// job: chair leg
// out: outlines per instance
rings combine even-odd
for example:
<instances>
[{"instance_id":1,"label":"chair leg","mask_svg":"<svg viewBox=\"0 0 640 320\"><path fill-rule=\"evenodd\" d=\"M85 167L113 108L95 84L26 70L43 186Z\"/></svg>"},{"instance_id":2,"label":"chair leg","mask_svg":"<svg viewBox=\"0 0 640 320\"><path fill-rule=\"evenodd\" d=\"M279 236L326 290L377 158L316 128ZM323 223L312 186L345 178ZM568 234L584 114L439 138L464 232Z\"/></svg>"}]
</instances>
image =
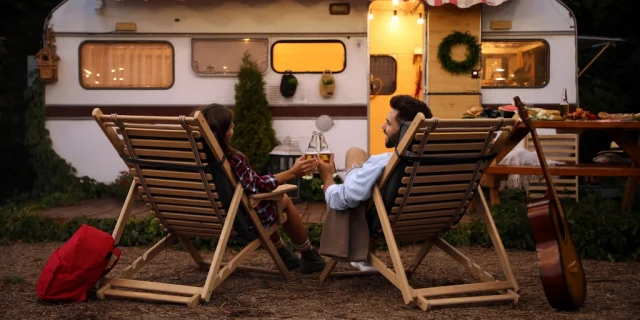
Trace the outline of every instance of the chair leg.
<instances>
[{"instance_id":1,"label":"chair leg","mask_svg":"<svg viewBox=\"0 0 640 320\"><path fill-rule=\"evenodd\" d=\"M216 248L205 284L201 295L204 300L208 302L210 298L213 288L216 284L217 275L221 265L229 237L233 228L233 224L242 198L243 192L242 185L238 183L231 201L225 221Z\"/></svg>"},{"instance_id":2,"label":"chair leg","mask_svg":"<svg viewBox=\"0 0 640 320\"><path fill-rule=\"evenodd\" d=\"M118 278L127 279L131 278L132 276L149 262L159 253L164 250L168 247L173 244L177 237L173 234L169 234L164 238L157 243L137 259L129 266L124 269Z\"/></svg>"},{"instance_id":3,"label":"chair leg","mask_svg":"<svg viewBox=\"0 0 640 320\"><path fill-rule=\"evenodd\" d=\"M374 188L374 192L373 196L375 205L378 213L380 222L389 251L395 273L395 278L396 280L395 285L401 291L405 304L409 304L414 300L411 291L402 261L400 257L396 241L392 231L379 187L376 185ZM381 269L380 272L384 272Z\"/></svg>"},{"instance_id":4,"label":"chair leg","mask_svg":"<svg viewBox=\"0 0 640 320\"><path fill-rule=\"evenodd\" d=\"M324 269L320 275L320 281L323 282L328 278L333 270L337 264L338 261L335 260L331 258L330 257L327 261L327 263Z\"/></svg>"},{"instance_id":5,"label":"chair leg","mask_svg":"<svg viewBox=\"0 0 640 320\"><path fill-rule=\"evenodd\" d=\"M185 236L178 235L178 239L184 248L190 255L199 267L200 269L205 270L206 270L207 266L204 262L199 252L191 240Z\"/></svg>"},{"instance_id":6,"label":"chair leg","mask_svg":"<svg viewBox=\"0 0 640 320\"><path fill-rule=\"evenodd\" d=\"M247 211L248 215L256 229L261 243L267 251L276 265L277 268L285 279L286 280L291 280L291 275L283 261L277 252L277 250L272 242L271 243L270 236L272 232L277 232L278 232L278 228L274 228L273 231L269 233L262 228L262 224L255 211L248 205L248 201L244 201L243 198L242 204Z\"/></svg>"},{"instance_id":7,"label":"chair leg","mask_svg":"<svg viewBox=\"0 0 640 320\"><path fill-rule=\"evenodd\" d=\"M127 221L132 208L135 202L135 196L137 192L135 181L133 181L131 185L125 201L113 232L112 235L116 244L118 244L120 239L122 235Z\"/></svg>"},{"instance_id":8,"label":"chair leg","mask_svg":"<svg viewBox=\"0 0 640 320\"><path fill-rule=\"evenodd\" d=\"M431 241L427 241L422 245L421 249L416 255L411 262L407 269L408 270L408 274L409 278L415 272L421 263L430 251L433 246L433 242Z\"/></svg>"},{"instance_id":9,"label":"chair leg","mask_svg":"<svg viewBox=\"0 0 640 320\"><path fill-rule=\"evenodd\" d=\"M478 192L477 194L483 219L494 248L501 264L504 273L508 281L512 284L515 291L519 293L519 287L512 269L512 267L500 236L491 214L485 198L482 192Z\"/></svg>"}]
</instances>

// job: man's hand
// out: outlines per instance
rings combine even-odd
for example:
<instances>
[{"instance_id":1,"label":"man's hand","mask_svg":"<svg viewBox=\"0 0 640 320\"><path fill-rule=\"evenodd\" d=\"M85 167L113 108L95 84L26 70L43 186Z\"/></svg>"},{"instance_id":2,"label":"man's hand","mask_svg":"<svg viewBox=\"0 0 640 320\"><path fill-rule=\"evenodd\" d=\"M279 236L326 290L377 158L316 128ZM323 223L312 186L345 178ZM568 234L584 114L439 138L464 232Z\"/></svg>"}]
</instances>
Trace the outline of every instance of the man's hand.
<instances>
[{"instance_id":1,"label":"man's hand","mask_svg":"<svg viewBox=\"0 0 640 320\"><path fill-rule=\"evenodd\" d=\"M329 186L334 184L333 175L335 173L334 154L331 153L328 164L323 161L318 161L318 170L319 174L323 181L323 191L325 191Z\"/></svg>"}]
</instances>

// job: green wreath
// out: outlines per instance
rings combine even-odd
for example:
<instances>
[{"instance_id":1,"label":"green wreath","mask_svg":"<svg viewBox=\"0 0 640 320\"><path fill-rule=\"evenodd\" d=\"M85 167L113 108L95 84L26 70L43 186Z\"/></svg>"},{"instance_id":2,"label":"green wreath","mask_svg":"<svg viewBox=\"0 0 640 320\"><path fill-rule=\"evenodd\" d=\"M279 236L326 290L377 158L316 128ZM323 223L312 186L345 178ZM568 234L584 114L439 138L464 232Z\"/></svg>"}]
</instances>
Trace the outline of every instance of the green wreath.
<instances>
[{"instance_id":1,"label":"green wreath","mask_svg":"<svg viewBox=\"0 0 640 320\"><path fill-rule=\"evenodd\" d=\"M480 59L481 55L481 48L476 37L467 32L463 33L458 31L455 31L443 39L438 48L438 58L443 68L453 74L467 74L473 71L474 66L476 66ZM464 61L458 61L451 58L451 49L456 45L466 45L469 51L469 52Z\"/></svg>"}]
</instances>

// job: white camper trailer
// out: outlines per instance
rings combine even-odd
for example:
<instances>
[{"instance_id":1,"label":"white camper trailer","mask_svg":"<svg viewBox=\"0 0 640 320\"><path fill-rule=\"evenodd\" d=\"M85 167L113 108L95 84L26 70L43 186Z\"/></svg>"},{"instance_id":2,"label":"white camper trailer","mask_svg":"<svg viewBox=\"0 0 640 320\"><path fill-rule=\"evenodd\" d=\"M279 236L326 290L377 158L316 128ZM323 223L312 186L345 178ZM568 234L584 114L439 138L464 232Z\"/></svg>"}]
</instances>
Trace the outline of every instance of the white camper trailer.
<instances>
[{"instance_id":1,"label":"white camper trailer","mask_svg":"<svg viewBox=\"0 0 640 320\"><path fill-rule=\"evenodd\" d=\"M439 118L459 118L472 106L495 107L511 103L515 95L536 106L557 105L563 88L567 88L570 105L577 104L576 23L571 11L558 0L425 0L376 1L270 0L214 1L192 0L65 0L54 9L44 25L55 56L55 72L48 74L45 96L47 123L55 151L73 165L80 173L104 182L113 181L119 172L126 168L91 117L92 108L99 107L106 113L161 115L188 114L194 107L215 102L233 106L236 75L244 51L248 50L264 72L267 96L274 119L273 125L280 140L288 136L304 145L317 127L316 119L324 115L330 117L330 128L324 134L337 159L338 170L343 170L344 154L349 147L360 147L374 154L385 151L381 127L393 95L406 94L423 99ZM454 76L443 69L437 54L439 43L454 31L468 32L481 40L482 54L476 72ZM285 70L291 70L299 83L293 97L284 97L279 90ZM320 89L321 76L328 69L335 79L335 93L323 96ZM452 58L463 61L467 50L459 45L452 50Z\"/></svg>"}]
</instances>

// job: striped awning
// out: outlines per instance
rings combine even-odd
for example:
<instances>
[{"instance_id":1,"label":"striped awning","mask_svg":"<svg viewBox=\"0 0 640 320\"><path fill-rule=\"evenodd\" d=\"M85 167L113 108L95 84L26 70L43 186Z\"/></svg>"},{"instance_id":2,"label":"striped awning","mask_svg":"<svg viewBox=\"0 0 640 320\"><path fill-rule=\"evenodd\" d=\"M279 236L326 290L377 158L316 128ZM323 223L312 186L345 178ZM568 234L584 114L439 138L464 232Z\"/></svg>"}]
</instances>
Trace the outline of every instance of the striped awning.
<instances>
[{"instance_id":1,"label":"striped awning","mask_svg":"<svg viewBox=\"0 0 640 320\"><path fill-rule=\"evenodd\" d=\"M444 4L451 4L455 5L460 8L468 8L472 6L480 3L492 6L497 6L509 0L426 0L427 4L431 6L440 6Z\"/></svg>"}]
</instances>

